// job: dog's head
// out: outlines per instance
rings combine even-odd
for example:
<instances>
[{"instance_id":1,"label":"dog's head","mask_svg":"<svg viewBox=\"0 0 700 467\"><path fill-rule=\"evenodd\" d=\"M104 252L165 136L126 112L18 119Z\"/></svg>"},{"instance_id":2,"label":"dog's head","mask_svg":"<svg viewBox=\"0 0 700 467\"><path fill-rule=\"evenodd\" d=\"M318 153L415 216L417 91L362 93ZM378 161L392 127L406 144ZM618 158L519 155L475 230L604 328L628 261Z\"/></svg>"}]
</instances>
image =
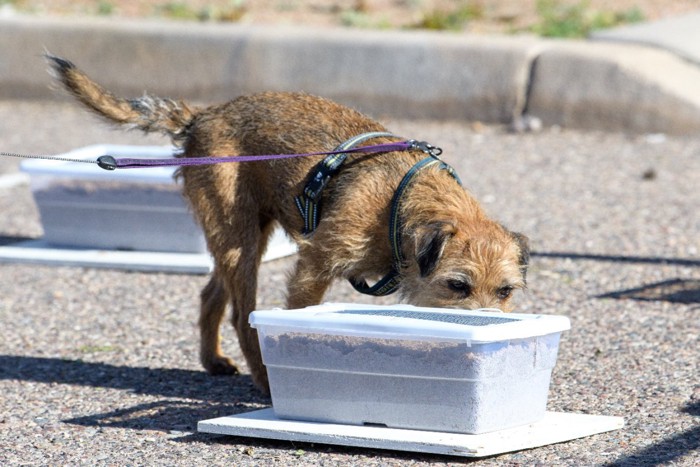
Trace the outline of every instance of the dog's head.
<instances>
[{"instance_id":1,"label":"dog's head","mask_svg":"<svg viewBox=\"0 0 700 467\"><path fill-rule=\"evenodd\" d=\"M524 288L526 284L526 271L529 259L528 239L522 234L511 232L493 221L484 219L466 228L455 221L434 221L414 228L410 234L413 253L406 266L401 289L402 298L409 303L420 306L441 307L453 307L469 309L486 308L497 308L507 312L512 311L513 307L511 300L514 291Z\"/></svg>"}]
</instances>

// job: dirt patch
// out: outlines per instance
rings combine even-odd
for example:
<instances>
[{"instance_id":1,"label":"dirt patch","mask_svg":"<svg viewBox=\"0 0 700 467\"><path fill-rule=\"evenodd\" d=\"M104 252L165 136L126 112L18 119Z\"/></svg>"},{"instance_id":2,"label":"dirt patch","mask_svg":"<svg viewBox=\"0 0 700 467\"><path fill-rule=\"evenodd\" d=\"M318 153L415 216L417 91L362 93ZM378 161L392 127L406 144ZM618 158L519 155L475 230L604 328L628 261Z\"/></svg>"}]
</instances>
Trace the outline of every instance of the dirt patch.
<instances>
[{"instance_id":1,"label":"dirt patch","mask_svg":"<svg viewBox=\"0 0 700 467\"><path fill-rule=\"evenodd\" d=\"M699 9L695 0L621 0L613 3L605 0L479 0L472 1L438 0L339 0L335 1L307 0L90 0L0 0L0 7L6 10L45 16L92 16L99 15L116 18L156 18L176 20L224 21L251 24L280 24L325 27L346 27L392 29L413 27L443 29L482 34L492 33L499 34L531 31L543 22L548 13L562 13L568 10L579 19L606 23L619 21L652 20L683 14ZM628 18L615 20L616 15ZM564 16L559 22L568 21Z\"/></svg>"}]
</instances>

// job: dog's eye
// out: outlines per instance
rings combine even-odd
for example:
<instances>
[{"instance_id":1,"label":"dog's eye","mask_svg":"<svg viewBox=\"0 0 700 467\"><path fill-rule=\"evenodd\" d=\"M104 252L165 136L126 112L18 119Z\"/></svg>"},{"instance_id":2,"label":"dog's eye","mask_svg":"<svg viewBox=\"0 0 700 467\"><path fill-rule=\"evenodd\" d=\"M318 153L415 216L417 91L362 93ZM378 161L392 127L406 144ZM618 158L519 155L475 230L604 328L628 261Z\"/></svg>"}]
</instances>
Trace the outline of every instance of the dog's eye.
<instances>
[{"instance_id":1,"label":"dog's eye","mask_svg":"<svg viewBox=\"0 0 700 467\"><path fill-rule=\"evenodd\" d=\"M471 285L467 282L459 280L449 280L447 283L449 289L462 295L467 296L471 294L472 290Z\"/></svg>"},{"instance_id":2,"label":"dog's eye","mask_svg":"<svg viewBox=\"0 0 700 467\"><path fill-rule=\"evenodd\" d=\"M512 286L505 286L500 288L499 288L496 293L497 297L501 300L504 300L510 297L514 289Z\"/></svg>"}]
</instances>

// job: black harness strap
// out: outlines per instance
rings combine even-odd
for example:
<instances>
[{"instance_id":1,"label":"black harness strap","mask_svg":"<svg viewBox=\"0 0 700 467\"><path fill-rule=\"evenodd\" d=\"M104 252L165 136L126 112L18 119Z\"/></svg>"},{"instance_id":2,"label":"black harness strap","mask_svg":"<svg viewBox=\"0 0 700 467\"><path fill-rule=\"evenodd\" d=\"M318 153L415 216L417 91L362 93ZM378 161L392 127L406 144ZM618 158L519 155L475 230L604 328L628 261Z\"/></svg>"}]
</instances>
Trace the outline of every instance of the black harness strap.
<instances>
[{"instance_id":1,"label":"black harness strap","mask_svg":"<svg viewBox=\"0 0 700 467\"><path fill-rule=\"evenodd\" d=\"M447 171L461 186L461 181L453 168L431 153L431 155L418 162L406 173L392 197L391 205L389 231L389 239L392 251L393 261L391 270L373 286L369 286L365 280L350 279L351 285L360 293L376 296L383 296L391 294L397 291L401 280L400 269L405 260L402 251L401 241L403 226L400 215L403 196L406 190L422 170L438 165L440 169Z\"/></svg>"},{"instance_id":2,"label":"black harness strap","mask_svg":"<svg viewBox=\"0 0 700 467\"><path fill-rule=\"evenodd\" d=\"M338 172L341 166L347 157L346 153L328 155L312 170L311 175L301 195L296 196L294 200L304 222L303 233L308 234L312 233L318 226L321 193L330 180L332 176ZM384 137L396 137L395 135L385 132L370 132L359 135L348 140L337 147L333 152L346 151L355 147L362 143L375 138Z\"/></svg>"}]
</instances>

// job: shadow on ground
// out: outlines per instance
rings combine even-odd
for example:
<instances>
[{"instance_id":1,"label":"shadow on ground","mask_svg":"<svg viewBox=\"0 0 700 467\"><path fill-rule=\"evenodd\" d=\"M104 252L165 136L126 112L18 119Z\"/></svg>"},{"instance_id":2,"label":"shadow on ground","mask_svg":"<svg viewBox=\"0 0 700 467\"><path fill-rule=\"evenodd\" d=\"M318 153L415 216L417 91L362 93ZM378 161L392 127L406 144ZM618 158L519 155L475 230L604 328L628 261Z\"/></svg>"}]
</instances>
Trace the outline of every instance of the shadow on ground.
<instances>
[{"instance_id":1,"label":"shadow on ground","mask_svg":"<svg viewBox=\"0 0 700 467\"><path fill-rule=\"evenodd\" d=\"M255 388L249 375L225 376L212 376L202 371L175 369L119 366L103 363L93 363L76 360L22 356L0 355L0 379L13 379L46 383L53 383L119 389L134 393L168 397L205 400L209 402L221 402L242 401L254 403L269 403L269 398L263 397L259 391Z\"/></svg>"},{"instance_id":2,"label":"shadow on ground","mask_svg":"<svg viewBox=\"0 0 700 467\"><path fill-rule=\"evenodd\" d=\"M595 298L628 299L647 301L665 301L673 303L686 304L700 303L700 279L673 278L672 279L628 289L610 292L596 296ZM662 257L583 254L571 252L533 252L532 256L544 258L565 258L573 260L582 260L632 264L671 265L690 267L700 267L700 260L695 259Z\"/></svg>"},{"instance_id":3,"label":"shadow on ground","mask_svg":"<svg viewBox=\"0 0 700 467\"><path fill-rule=\"evenodd\" d=\"M138 403L106 412L61 420L65 423L99 429L116 428L163 431L174 435L173 441L246 446L252 455L256 449L284 449L301 456L306 452L344 453L384 459L433 461L444 457L425 454L385 451L379 450L239 437L196 432L198 421L246 412L270 406L270 399L264 396L255 388L249 375L211 377L203 371L122 366L73 360L20 356L0 355L0 380L15 380L116 389L135 394L154 396L160 400Z\"/></svg>"},{"instance_id":4,"label":"shadow on ground","mask_svg":"<svg viewBox=\"0 0 700 467\"><path fill-rule=\"evenodd\" d=\"M551 258L560 258L576 260L584 260L638 264L649 264L687 266L691 267L700 266L700 259L679 258L675 258L655 256L632 256L616 255L594 254L567 252L532 252L532 257Z\"/></svg>"},{"instance_id":5,"label":"shadow on ground","mask_svg":"<svg viewBox=\"0 0 700 467\"><path fill-rule=\"evenodd\" d=\"M673 303L689 304L700 303L700 280L686 279L677 278L625 290L612 292L598 296L597 298L630 299L645 301L665 301Z\"/></svg>"},{"instance_id":6,"label":"shadow on ground","mask_svg":"<svg viewBox=\"0 0 700 467\"><path fill-rule=\"evenodd\" d=\"M692 453L696 453L700 451L700 424L696 426L673 436L666 438L659 442L651 445L628 456L623 457L604 465L604 467L627 467L648 466L667 465L687 454ZM697 400L685 406L681 411L696 417L700 416L700 400Z\"/></svg>"},{"instance_id":7,"label":"shadow on ground","mask_svg":"<svg viewBox=\"0 0 700 467\"><path fill-rule=\"evenodd\" d=\"M116 389L135 394L155 396L163 399L103 413L65 420L66 423L99 427L120 427L134 429L150 429L170 431L174 429L185 431L195 430L198 420L239 413L270 405L270 399L264 396L255 388L249 375L227 376L211 376L202 371L174 369L118 366L102 363L91 363L77 360L1 355L0 360L0 380L15 380Z\"/></svg>"}]
</instances>

